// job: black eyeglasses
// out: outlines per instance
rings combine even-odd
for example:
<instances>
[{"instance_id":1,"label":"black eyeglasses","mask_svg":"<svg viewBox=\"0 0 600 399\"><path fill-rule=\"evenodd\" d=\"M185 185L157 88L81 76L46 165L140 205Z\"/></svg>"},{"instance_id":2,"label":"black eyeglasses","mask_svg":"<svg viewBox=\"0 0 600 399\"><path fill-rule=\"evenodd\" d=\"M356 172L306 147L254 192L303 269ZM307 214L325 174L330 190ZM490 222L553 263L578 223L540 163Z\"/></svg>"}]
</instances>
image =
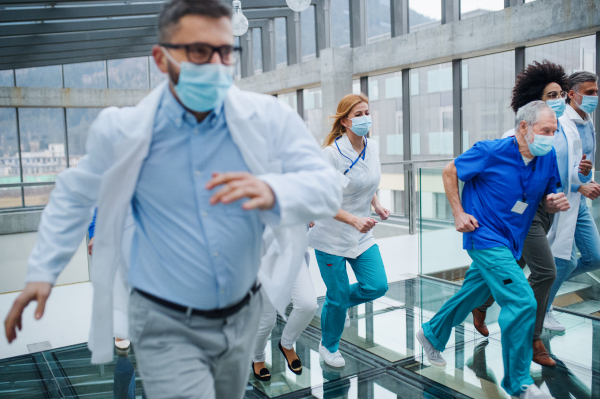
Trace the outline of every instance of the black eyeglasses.
<instances>
[{"instance_id":1,"label":"black eyeglasses","mask_svg":"<svg viewBox=\"0 0 600 399\"><path fill-rule=\"evenodd\" d=\"M239 58L242 49L240 47L229 45L225 45L216 47L206 43L196 42L198 43L182 44L161 43L160 46L173 49L185 49L188 61L197 64L204 64L210 62L215 52L218 53L221 59L221 63L228 65L234 65Z\"/></svg>"}]
</instances>

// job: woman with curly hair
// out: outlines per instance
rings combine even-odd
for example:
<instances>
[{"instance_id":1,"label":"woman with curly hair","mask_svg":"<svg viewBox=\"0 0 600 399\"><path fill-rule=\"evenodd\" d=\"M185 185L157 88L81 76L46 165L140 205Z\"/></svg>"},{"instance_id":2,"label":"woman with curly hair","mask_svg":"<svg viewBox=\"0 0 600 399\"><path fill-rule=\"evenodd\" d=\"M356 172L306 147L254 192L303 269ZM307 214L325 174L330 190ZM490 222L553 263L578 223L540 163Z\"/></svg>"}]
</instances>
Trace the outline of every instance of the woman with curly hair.
<instances>
[{"instance_id":1,"label":"woman with curly hair","mask_svg":"<svg viewBox=\"0 0 600 399\"><path fill-rule=\"evenodd\" d=\"M544 326L544 322L551 289L557 274L554 258L546 236L553 222L554 214L547 213L540 203L525 241L521 259L517 261L521 268L528 264L531 273L528 279L537 303L536 321L533 338L533 361L543 366L555 366L556 362L550 357L540 338ZM512 94L511 108L516 112L523 106L535 100L545 101L555 112L558 119L565 111L565 100L569 86L568 78L562 66L544 60L528 65L526 69L518 75ZM562 173L567 167L566 155L562 153L566 151L567 139L559 121L558 128L554 135L555 139L554 145L557 156L561 178L564 182L566 175ZM473 310L474 327L484 336L488 336L489 332L485 323L486 311L494 303L494 299L491 295L487 302ZM583 160L578 167L588 173L591 168L591 161ZM515 135L515 129L513 129L504 134L503 138ZM532 160L523 157L524 165L529 164ZM534 137L526 137L529 141Z\"/></svg>"}]
</instances>

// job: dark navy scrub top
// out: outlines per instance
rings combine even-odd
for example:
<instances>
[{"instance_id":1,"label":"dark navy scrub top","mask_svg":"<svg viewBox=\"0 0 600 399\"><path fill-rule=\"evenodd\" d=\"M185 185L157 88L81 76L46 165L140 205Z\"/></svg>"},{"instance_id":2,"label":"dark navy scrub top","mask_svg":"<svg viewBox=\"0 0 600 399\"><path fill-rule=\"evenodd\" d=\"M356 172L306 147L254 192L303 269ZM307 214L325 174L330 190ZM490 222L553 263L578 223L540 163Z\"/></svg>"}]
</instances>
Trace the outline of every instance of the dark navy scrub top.
<instances>
[{"instance_id":1,"label":"dark navy scrub top","mask_svg":"<svg viewBox=\"0 0 600 399\"><path fill-rule=\"evenodd\" d=\"M463 210L477 219L479 226L475 231L463 234L463 248L468 250L473 249L486 249L501 246L508 247L516 259L520 259L523 245L541 199L547 194L554 193L561 184L554 147L547 155L536 157L526 166L518 149L518 144L513 136L504 139L478 142L469 150L454 160L459 179L465 183L462 195ZM528 206L522 214L511 212L517 201L523 201L524 197Z\"/></svg>"}]
</instances>

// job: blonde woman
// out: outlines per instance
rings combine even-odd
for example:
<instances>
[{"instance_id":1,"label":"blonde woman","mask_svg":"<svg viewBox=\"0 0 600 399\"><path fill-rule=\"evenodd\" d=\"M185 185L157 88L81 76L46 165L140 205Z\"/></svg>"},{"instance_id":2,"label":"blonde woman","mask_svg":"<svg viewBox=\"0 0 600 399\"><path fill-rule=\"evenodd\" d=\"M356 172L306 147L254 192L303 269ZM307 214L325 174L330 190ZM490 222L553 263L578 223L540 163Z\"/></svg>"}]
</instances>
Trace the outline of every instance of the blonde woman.
<instances>
[{"instance_id":1,"label":"blonde woman","mask_svg":"<svg viewBox=\"0 0 600 399\"><path fill-rule=\"evenodd\" d=\"M371 204L382 220L386 220L390 212L381 205L376 195L381 173L377 143L366 137L372 125L368 100L365 96L351 94L344 97L339 103L332 130L327 136L323 145L326 158L339 172L340 183L343 188L343 203L335 218L318 220L311 229L309 235L309 246L314 248L321 275L327 287L326 299L322 310L321 319L322 340L319 347L319 352L326 364L335 367L343 367L345 362L338 349L340 339L344 328L347 309L383 296L388 289L386 274L379 250L371 231L377 222L371 218ZM346 268L346 262L350 263L358 282L350 286Z\"/></svg>"}]
</instances>

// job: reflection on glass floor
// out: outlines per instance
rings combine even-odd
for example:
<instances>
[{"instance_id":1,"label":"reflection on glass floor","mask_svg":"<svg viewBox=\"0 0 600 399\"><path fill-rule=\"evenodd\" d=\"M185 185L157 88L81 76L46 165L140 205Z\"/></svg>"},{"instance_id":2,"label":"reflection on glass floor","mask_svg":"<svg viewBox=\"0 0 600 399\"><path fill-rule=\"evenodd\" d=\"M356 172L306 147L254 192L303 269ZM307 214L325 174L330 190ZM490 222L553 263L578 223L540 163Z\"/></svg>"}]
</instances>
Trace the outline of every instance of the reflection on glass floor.
<instances>
[{"instance_id":1,"label":"reflection on glass floor","mask_svg":"<svg viewBox=\"0 0 600 399\"><path fill-rule=\"evenodd\" d=\"M273 377L269 384L258 381L251 376L246 392L247 399L286 398L353 399L424 398L508 398L499 384L503 377L500 335L497 319L499 309L496 304L488 312L487 322L491 332L489 339L485 339L475 331L470 318L455 330L444 354L448 364L445 369L434 368L425 360L415 334L423 322L429 320L460 287L454 284L425 278L416 278L390 284L387 295L375 301L350 309L351 326L344 331L340 348L347 365L340 369L328 367L319 357L318 348L320 337L320 308L311 324L296 344L296 350L304 366L304 372L299 377L288 370L283 356L277 347L284 324L282 320L278 321L267 347L267 364ZM134 351L115 353L114 362L101 366L92 366L86 344L50 350L0 361L0 398L143 398L141 381L137 372ZM568 329L562 334L544 332L543 342L559 364L557 368L544 368L532 363L531 375L540 387L558 398L600 398L600 320L555 311L557 318Z\"/></svg>"}]
</instances>

